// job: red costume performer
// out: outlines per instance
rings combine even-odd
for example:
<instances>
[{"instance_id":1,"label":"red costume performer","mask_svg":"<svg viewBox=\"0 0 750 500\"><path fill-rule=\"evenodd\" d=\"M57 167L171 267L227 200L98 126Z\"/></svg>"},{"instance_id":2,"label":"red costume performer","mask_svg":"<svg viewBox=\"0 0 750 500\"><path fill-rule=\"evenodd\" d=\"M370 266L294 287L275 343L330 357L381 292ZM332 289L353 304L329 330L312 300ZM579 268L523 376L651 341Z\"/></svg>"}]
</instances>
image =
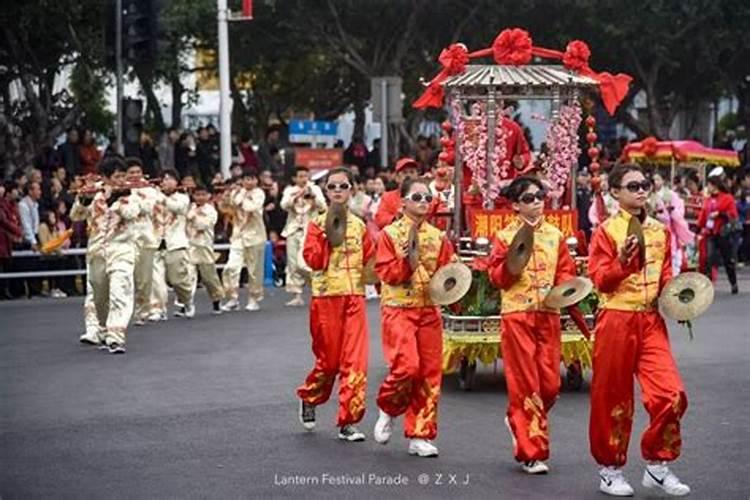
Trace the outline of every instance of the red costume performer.
<instances>
[{"instance_id":1,"label":"red costume performer","mask_svg":"<svg viewBox=\"0 0 750 500\"><path fill-rule=\"evenodd\" d=\"M365 264L373 257L375 248L362 220L350 214L347 218L346 235L345 241L339 247L331 247L323 229L326 215L322 214L309 222L303 248L303 258L313 271L312 282L312 298L310 306L310 327L315 364L304 383L297 391L298 396L305 402L312 405L324 404L330 397L335 379L339 377L339 407L336 424L341 427L361 421L365 412L365 398L368 352L368 332L365 308L363 268Z\"/></svg>"},{"instance_id":2,"label":"red costume performer","mask_svg":"<svg viewBox=\"0 0 750 500\"><path fill-rule=\"evenodd\" d=\"M627 238L629 222L632 216L623 209L600 225L593 234L590 251L589 274L600 294L600 312L597 318L593 363L593 377L591 390L590 443L592 455L599 464L606 467L622 467L626 461L634 411L633 394L633 375L637 377L641 387L643 402L651 420L641 439L641 452L646 461L673 461L679 456L681 447L680 420L687 407L687 399L679 373L671 352L666 325L657 308L658 295L672 276L670 234L664 225L649 217L642 222L645 244L645 263L638 255L624 265L618 255Z\"/></svg>"},{"instance_id":3,"label":"red costume performer","mask_svg":"<svg viewBox=\"0 0 750 500\"><path fill-rule=\"evenodd\" d=\"M502 351L508 391L507 421L514 439L514 457L520 462L544 461L549 457L549 439L547 414L557 399L560 387L561 327L559 310L547 308L543 302L550 289L576 276L576 268L561 232L551 224L542 220L535 226L533 252L528 264L520 276L511 275L506 268L508 246L524 222L519 217L496 235L490 260L489 275L493 284L502 289Z\"/></svg>"},{"instance_id":4,"label":"red costume performer","mask_svg":"<svg viewBox=\"0 0 750 500\"><path fill-rule=\"evenodd\" d=\"M400 189L395 189L384 193L382 197L377 211L375 215L374 220L377 226L382 229L392 223L400 216L403 206L403 201L400 194ZM416 161L410 158L402 158L396 163L395 170L397 174L407 168L419 169ZM444 210L444 204L440 201L438 197L435 197L430 206L428 217L432 216ZM441 220L438 225L442 225L446 222Z\"/></svg>"},{"instance_id":5,"label":"red costume performer","mask_svg":"<svg viewBox=\"0 0 750 500\"><path fill-rule=\"evenodd\" d=\"M413 270L401 249L406 245L413 221L405 216L384 229L378 241L376 259L376 272L382 283L382 329L384 338L392 341L392 358L388 359L390 366L390 371L380 388L377 400L379 408L393 418L406 412L405 433L406 438L433 439L437 436L437 410L442 378L442 320L439 308L431 302L429 291L429 281L437 269L453 260L454 256L453 248L440 230L425 222L421 224L418 234L419 266Z\"/></svg>"}]
</instances>

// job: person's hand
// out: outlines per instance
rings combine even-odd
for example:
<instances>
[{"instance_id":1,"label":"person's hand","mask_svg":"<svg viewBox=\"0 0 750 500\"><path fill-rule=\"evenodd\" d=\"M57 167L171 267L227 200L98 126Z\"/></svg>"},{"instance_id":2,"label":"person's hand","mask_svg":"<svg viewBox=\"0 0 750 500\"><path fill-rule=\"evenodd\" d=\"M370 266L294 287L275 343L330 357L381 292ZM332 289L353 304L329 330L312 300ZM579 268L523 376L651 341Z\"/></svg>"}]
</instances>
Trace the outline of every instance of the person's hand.
<instances>
[{"instance_id":1,"label":"person's hand","mask_svg":"<svg viewBox=\"0 0 750 500\"><path fill-rule=\"evenodd\" d=\"M714 219L718 216L718 212L710 212L708 216L709 219Z\"/></svg>"},{"instance_id":2,"label":"person's hand","mask_svg":"<svg viewBox=\"0 0 750 500\"><path fill-rule=\"evenodd\" d=\"M619 255L619 259L622 265L625 266L630 262L635 255L638 248L638 238L634 235L630 235L625 241L623 245L620 249Z\"/></svg>"},{"instance_id":3,"label":"person's hand","mask_svg":"<svg viewBox=\"0 0 750 500\"><path fill-rule=\"evenodd\" d=\"M105 200L109 200L112 195L112 187L108 185L107 184L104 188L103 195L105 199Z\"/></svg>"},{"instance_id":4,"label":"person's hand","mask_svg":"<svg viewBox=\"0 0 750 500\"><path fill-rule=\"evenodd\" d=\"M265 208L266 211L272 211L274 210L276 206L275 203L269 203Z\"/></svg>"}]
</instances>

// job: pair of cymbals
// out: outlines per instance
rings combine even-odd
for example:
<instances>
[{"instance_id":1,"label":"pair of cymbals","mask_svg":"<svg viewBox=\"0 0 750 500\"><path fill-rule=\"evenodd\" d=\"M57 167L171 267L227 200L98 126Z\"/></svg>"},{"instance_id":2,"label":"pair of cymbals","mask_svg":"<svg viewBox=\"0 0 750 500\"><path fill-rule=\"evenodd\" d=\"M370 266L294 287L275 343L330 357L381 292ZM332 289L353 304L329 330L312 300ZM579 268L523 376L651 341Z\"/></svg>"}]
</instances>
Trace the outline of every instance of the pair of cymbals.
<instances>
[{"instance_id":1,"label":"pair of cymbals","mask_svg":"<svg viewBox=\"0 0 750 500\"><path fill-rule=\"evenodd\" d=\"M544 305L554 309L563 309L575 305L589 295L593 289L593 284L590 279L581 276L570 279L551 289L544 299Z\"/></svg>"},{"instance_id":2,"label":"pair of cymbals","mask_svg":"<svg viewBox=\"0 0 750 500\"><path fill-rule=\"evenodd\" d=\"M694 272L688 272L679 275L671 280L664 288L659 298L659 305L665 316L677 321L691 321L704 313L714 301L714 287L710 279L700 273Z\"/></svg>"},{"instance_id":3,"label":"pair of cymbals","mask_svg":"<svg viewBox=\"0 0 750 500\"><path fill-rule=\"evenodd\" d=\"M448 305L456 303L464 297L471 287L472 281L472 274L470 268L464 264L459 262L455 262L446 265L437 270L431 279L429 285L429 291L432 302L438 305Z\"/></svg>"},{"instance_id":4,"label":"pair of cymbals","mask_svg":"<svg viewBox=\"0 0 750 500\"><path fill-rule=\"evenodd\" d=\"M347 218L348 212L343 204L337 203L331 203L327 213L324 228L327 239L333 247L337 247L344 243L346 235Z\"/></svg>"},{"instance_id":5,"label":"pair of cymbals","mask_svg":"<svg viewBox=\"0 0 750 500\"><path fill-rule=\"evenodd\" d=\"M508 248L506 260L506 268L509 273L515 276L520 275L527 265L533 252L534 240L534 229L530 224L523 223L521 228L516 232Z\"/></svg>"}]
</instances>

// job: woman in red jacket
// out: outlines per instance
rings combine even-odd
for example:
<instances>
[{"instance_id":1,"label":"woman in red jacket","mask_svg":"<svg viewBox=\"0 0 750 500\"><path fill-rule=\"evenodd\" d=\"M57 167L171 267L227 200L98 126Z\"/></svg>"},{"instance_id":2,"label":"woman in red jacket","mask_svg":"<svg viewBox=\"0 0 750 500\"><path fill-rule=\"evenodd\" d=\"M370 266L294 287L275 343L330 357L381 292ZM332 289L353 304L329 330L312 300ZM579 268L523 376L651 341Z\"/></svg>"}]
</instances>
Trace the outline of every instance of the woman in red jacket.
<instances>
[{"instance_id":1,"label":"woman in red jacket","mask_svg":"<svg viewBox=\"0 0 750 500\"><path fill-rule=\"evenodd\" d=\"M734 197L730 193L721 175L708 178L707 187L709 195L704 202L697 223L703 237L707 239L708 245L708 257L705 268L701 271L711 278L711 269L718 264L718 256L723 261L732 290L732 294L737 294L738 290L731 231L734 224L738 219L738 213Z\"/></svg>"}]
</instances>

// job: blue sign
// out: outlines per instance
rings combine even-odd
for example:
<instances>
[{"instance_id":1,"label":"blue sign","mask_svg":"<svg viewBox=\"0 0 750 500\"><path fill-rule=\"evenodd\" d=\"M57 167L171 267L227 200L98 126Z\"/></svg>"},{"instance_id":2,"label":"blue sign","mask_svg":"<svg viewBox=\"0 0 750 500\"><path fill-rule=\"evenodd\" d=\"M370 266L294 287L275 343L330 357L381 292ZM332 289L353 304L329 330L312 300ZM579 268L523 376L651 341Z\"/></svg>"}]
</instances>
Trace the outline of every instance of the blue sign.
<instances>
[{"instance_id":1,"label":"blue sign","mask_svg":"<svg viewBox=\"0 0 750 500\"><path fill-rule=\"evenodd\" d=\"M289 131L290 135L330 136L336 136L338 126L337 122L323 121L299 120L291 120L289 123Z\"/></svg>"}]
</instances>

